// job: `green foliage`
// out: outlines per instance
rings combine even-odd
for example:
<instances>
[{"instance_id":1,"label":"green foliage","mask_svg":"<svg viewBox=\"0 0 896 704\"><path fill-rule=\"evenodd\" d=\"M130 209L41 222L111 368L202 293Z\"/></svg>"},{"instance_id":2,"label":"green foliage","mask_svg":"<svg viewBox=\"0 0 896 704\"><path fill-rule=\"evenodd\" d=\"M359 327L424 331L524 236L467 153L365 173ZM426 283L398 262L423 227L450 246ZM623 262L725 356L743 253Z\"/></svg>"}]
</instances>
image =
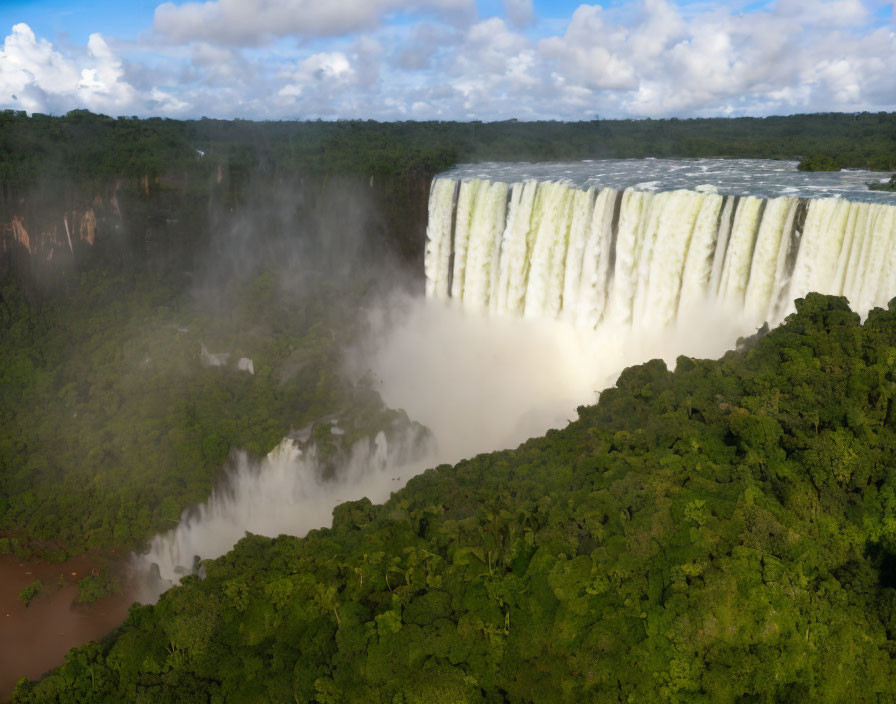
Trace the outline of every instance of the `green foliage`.
<instances>
[{"instance_id":1,"label":"green foliage","mask_svg":"<svg viewBox=\"0 0 896 704\"><path fill-rule=\"evenodd\" d=\"M840 171L841 167L835 158L826 154L813 154L802 157L797 167L800 171L818 172L825 171Z\"/></svg>"},{"instance_id":2,"label":"green foliage","mask_svg":"<svg viewBox=\"0 0 896 704\"><path fill-rule=\"evenodd\" d=\"M64 295L45 296L32 305L22 288L10 283L0 290L0 321L10 334L0 337L0 531L12 534L0 547L25 558L34 550L54 559L94 547L131 549L155 533L170 528L186 507L206 499L234 447L259 455L267 453L292 429L349 407L359 420L344 437L336 438L323 423L334 463L342 447L373 427L387 427L396 414L385 416L377 394L343 382L338 351L357 323L355 299L366 295L366 284L357 281L335 296L332 283L307 277L299 293L278 283L268 292L263 309L241 306L256 290L271 283L271 270L263 269L219 290L228 314L197 299L177 283L150 274L128 277L97 270L85 275ZM256 375L240 372L234 366L204 367L199 354L203 344L254 359Z\"/></svg>"},{"instance_id":3,"label":"green foliage","mask_svg":"<svg viewBox=\"0 0 896 704\"><path fill-rule=\"evenodd\" d=\"M21 590L18 596L19 600L23 602L26 608L30 603L42 590L44 586L40 579L36 579Z\"/></svg>"},{"instance_id":4,"label":"green foliage","mask_svg":"<svg viewBox=\"0 0 896 704\"><path fill-rule=\"evenodd\" d=\"M891 472L896 325L891 311L874 312L863 327L841 300L809 296L787 325L716 363L682 359L673 374L659 361L631 369L570 427L520 447L425 473L381 508L363 500L336 508L333 530L312 532L305 540L249 538L151 607L136 607L115 638L72 651L64 666L38 683L19 684L16 701L511 701L883 701L891 698L896 569L896 491ZM338 350L355 333L373 281L364 266L330 279L346 253L363 244L359 260L376 261L395 253L418 269L430 177L459 161L705 156L793 158L795 154L827 154L843 167L896 169L896 115L887 113L758 118L524 123L271 123L114 119L78 110L58 118L0 111L0 223L24 213L64 248L53 260L21 259L8 239L0 264L0 548L26 559L35 549L55 559L90 548L130 548L177 521L186 506L206 499L232 446L263 455L289 430L349 407L355 416L340 444L324 422L311 427L322 457L334 467L351 441L394 420L373 392L341 381ZM96 201L123 214L98 218L96 246L62 244L59 217ZM212 306L202 299L204 259L233 245L227 238L242 227L252 233L240 246L266 255L207 267L229 282ZM334 194L349 191L377 214L354 241L330 225ZM201 345L254 359L255 376L200 364ZM286 278L278 262L298 256L312 263L298 280ZM103 576L82 582L85 597L108 591ZM260 211L253 204L282 190L283 202ZM279 212L289 212L301 231L283 224Z\"/></svg>"},{"instance_id":5,"label":"green foliage","mask_svg":"<svg viewBox=\"0 0 896 704\"><path fill-rule=\"evenodd\" d=\"M896 174L893 174L889 181L885 183L869 183L868 186L870 190L874 190L896 192Z\"/></svg>"},{"instance_id":6,"label":"green foliage","mask_svg":"<svg viewBox=\"0 0 896 704\"><path fill-rule=\"evenodd\" d=\"M118 119L77 110L60 117L0 110L0 185L18 191L42 182L54 174L63 182L105 182L117 178L146 179L146 189L181 188L184 183L217 181L227 190L230 206L241 203L246 185L260 175L309 174L351 174L373 179L374 187L397 188L458 163L490 160L533 161L597 158L680 157L787 158L831 159L842 167L890 170L896 167L896 113L815 114L756 118L711 118L643 120L598 120L572 123L554 122L379 122L354 120L327 122L257 122L201 119L197 121Z\"/></svg>"},{"instance_id":7,"label":"green foliage","mask_svg":"<svg viewBox=\"0 0 896 704\"><path fill-rule=\"evenodd\" d=\"M0 534L11 536L10 548L22 559L36 552L54 559L95 547L132 549L178 520L185 508L206 499L234 447L258 456L269 452L289 431L340 411L353 415L345 437L335 438L325 422L313 427L320 455L333 472L346 446L374 428L387 427L391 419L374 391L344 382L339 352L362 324L359 308L375 288L374 267L418 249L428 177L452 163L423 151L380 144L354 162L347 151L338 160L307 143L276 124L115 120L77 110L61 118L0 112L0 143L9 139L9 149L0 152L0 220L31 210L36 225L60 231L62 254L46 262L37 254L19 257L8 241L0 250L0 489ZM66 234L74 212L97 200L121 215L99 216L94 246L75 241L70 258ZM363 209L388 201L396 211L384 218L353 217L333 223L333 201L350 191ZM202 347L253 359L255 375L201 364ZM59 216L41 220L43 210Z\"/></svg>"},{"instance_id":8,"label":"green foliage","mask_svg":"<svg viewBox=\"0 0 896 704\"><path fill-rule=\"evenodd\" d=\"M82 604L89 604L112 595L118 590L119 586L117 580L107 570L103 570L98 573L81 578L77 583L77 594L75 598L75 603Z\"/></svg>"},{"instance_id":9,"label":"green foliage","mask_svg":"<svg viewBox=\"0 0 896 704\"><path fill-rule=\"evenodd\" d=\"M863 325L842 299L809 294L785 324L716 361L680 359L674 373L657 361L628 370L568 427L529 441L516 450L492 453L420 474L381 508L359 500L336 509L333 529L313 531L305 538L247 536L226 556L206 563L206 579L190 578L151 607L135 607L123 627L104 643L72 651L66 664L37 683L22 683L14 702L83 701L524 702L878 702L896 699L896 627L896 478L892 458L896 449L896 307L873 310Z\"/></svg>"}]
</instances>

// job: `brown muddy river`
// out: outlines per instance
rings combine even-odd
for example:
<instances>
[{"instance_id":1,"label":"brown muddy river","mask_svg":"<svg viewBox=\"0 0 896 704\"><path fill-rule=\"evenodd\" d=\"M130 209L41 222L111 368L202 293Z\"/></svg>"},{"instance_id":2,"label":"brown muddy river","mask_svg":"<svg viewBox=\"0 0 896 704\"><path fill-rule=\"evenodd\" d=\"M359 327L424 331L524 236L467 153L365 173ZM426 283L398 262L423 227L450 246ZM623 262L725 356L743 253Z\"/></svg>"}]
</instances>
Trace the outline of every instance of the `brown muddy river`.
<instances>
[{"instance_id":1,"label":"brown muddy river","mask_svg":"<svg viewBox=\"0 0 896 704\"><path fill-rule=\"evenodd\" d=\"M65 654L70 649L92 640L97 641L124 621L134 597L125 589L119 594L88 606L72 604L77 592L76 581L90 574L98 563L88 555L54 565L44 562L21 562L11 555L0 556L0 701L5 701L11 694L18 680L23 677L37 678L47 671L63 663ZM18 598L19 591L36 579L40 579L44 585L43 591L35 597L27 608Z\"/></svg>"}]
</instances>

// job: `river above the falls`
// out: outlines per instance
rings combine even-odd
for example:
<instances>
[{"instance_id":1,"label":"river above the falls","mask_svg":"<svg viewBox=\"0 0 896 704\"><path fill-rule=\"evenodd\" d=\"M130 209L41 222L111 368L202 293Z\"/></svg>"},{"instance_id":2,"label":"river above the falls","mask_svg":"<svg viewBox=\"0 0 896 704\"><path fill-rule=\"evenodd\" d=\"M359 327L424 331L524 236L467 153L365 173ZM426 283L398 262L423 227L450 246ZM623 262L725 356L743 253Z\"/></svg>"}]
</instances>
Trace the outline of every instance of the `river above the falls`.
<instances>
[{"instance_id":1,"label":"river above the falls","mask_svg":"<svg viewBox=\"0 0 896 704\"><path fill-rule=\"evenodd\" d=\"M634 188L647 191L668 191L682 189L740 196L750 195L765 198L792 196L804 198L832 197L864 202L896 204L896 193L869 190L866 184L888 182L890 173L861 170L845 170L837 172L805 172L797 170L797 161L717 158L679 159L643 158L531 163L489 162L459 165L440 176L461 180L478 179L514 183L528 180L545 181L559 181L578 188Z\"/></svg>"}]
</instances>

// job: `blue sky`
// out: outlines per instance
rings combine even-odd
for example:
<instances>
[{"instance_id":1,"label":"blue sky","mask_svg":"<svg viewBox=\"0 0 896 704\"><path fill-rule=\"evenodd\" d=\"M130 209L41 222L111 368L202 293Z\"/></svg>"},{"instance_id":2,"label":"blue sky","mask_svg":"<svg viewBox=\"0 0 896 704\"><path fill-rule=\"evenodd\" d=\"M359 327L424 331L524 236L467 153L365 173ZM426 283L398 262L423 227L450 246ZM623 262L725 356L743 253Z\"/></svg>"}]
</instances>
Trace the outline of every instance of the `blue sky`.
<instances>
[{"instance_id":1,"label":"blue sky","mask_svg":"<svg viewBox=\"0 0 896 704\"><path fill-rule=\"evenodd\" d=\"M112 114L265 119L364 118L387 119L590 119L594 116L623 117L790 114L794 112L896 110L896 33L893 3L876 0L727 0L643 0L589 4L566 0L215 0L201 2L143 0L1 0L0 5L0 107L58 114L79 107Z\"/></svg>"},{"instance_id":2,"label":"blue sky","mask_svg":"<svg viewBox=\"0 0 896 704\"><path fill-rule=\"evenodd\" d=\"M123 2L112 0L94 0L79 2L68 0L4 0L0 5L0 30L6 34L16 23L23 22L29 24L36 34L54 41L61 35L68 35L69 39L84 45L91 33L99 32L113 36L132 39L152 24L155 7L160 3L156 0L129 0Z\"/></svg>"}]
</instances>

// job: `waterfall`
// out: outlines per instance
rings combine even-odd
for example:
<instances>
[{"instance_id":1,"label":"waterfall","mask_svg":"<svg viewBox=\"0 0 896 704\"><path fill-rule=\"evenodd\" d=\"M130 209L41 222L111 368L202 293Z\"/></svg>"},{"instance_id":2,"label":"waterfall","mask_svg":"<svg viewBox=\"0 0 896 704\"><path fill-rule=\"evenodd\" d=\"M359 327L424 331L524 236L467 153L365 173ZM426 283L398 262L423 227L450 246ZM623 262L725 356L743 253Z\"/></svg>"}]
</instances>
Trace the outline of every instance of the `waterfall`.
<instances>
[{"instance_id":1,"label":"waterfall","mask_svg":"<svg viewBox=\"0 0 896 704\"><path fill-rule=\"evenodd\" d=\"M287 437L264 458L255 461L244 452L235 452L222 479L207 501L186 510L177 526L153 538L145 552L133 558L136 573L145 576L141 601L151 602L183 576L196 571L200 559L222 555L248 532L273 537L283 533L298 535L329 524L333 508L342 502L367 497L376 502L383 502L390 493L430 464L433 450L431 438L416 426L390 428L391 440L383 431L356 441L347 452L336 453L329 462L321 458L314 442ZM330 432L337 434L344 432L333 424ZM310 427L296 434L310 434Z\"/></svg>"},{"instance_id":2,"label":"waterfall","mask_svg":"<svg viewBox=\"0 0 896 704\"><path fill-rule=\"evenodd\" d=\"M584 330L595 330L604 323L642 328L669 326L684 312L710 301L737 313L747 326L778 322L792 310L792 301L811 291L847 296L854 309L862 313L896 295L896 206L828 198L730 196L687 190L651 192L630 188L580 188L560 182L527 180L510 184L480 179L463 180L443 176L434 180L430 198L425 265L427 297L457 300L465 310L487 315L562 319Z\"/></svg>"}]
</instances>

